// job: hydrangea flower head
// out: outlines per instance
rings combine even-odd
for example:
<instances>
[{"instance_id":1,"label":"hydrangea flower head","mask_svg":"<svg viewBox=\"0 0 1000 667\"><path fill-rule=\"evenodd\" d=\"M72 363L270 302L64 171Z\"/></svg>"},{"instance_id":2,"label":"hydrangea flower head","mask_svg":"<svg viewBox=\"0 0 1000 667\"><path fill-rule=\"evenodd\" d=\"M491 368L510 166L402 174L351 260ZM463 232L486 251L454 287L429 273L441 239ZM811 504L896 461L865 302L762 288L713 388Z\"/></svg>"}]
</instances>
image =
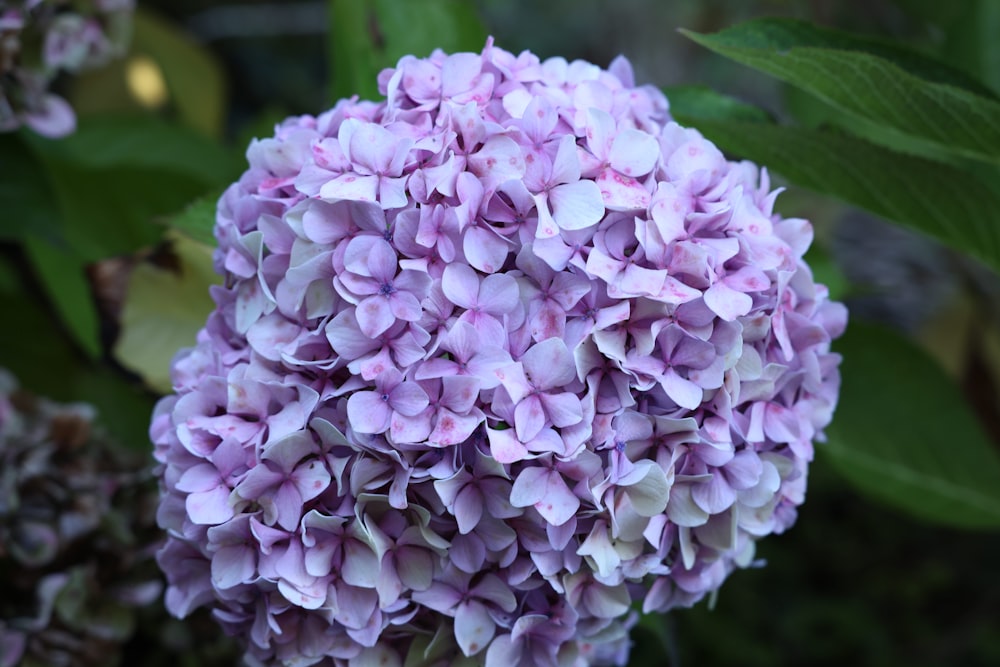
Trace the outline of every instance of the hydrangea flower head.
<instances>
[{"instance_id":1,"label":"hydrangea flower head","mask_svg":"<svg viewBox=\"0 0 1000 667\"><path fill-rule=\"evenodd\" d=\"M151 429L164 485L159 522L170 534L159 560L168 577L167 607L178 616L207 604L229 632L245 637L249 659L261 665L624 665L635 614L691 605L719 586L730 572L753 561L755 540L790 527L804 495L807 466L837 401L839 359L829 344L845 327L846 313L801 261L812 237L808 222L774 215L767 174L750 163L731 163L696 131L671 122L666 98L653 87L636 87L624 58L605 70L591 64L507 53L489 42L482 52L405 58L378 78L385 102L343 100L322 115L290 118L248 149L249 168L218 203L216 268L227 280L212 292L217 305L193 347L172 364L176 394L160 401Z\"/></svg>"}]
</instances>

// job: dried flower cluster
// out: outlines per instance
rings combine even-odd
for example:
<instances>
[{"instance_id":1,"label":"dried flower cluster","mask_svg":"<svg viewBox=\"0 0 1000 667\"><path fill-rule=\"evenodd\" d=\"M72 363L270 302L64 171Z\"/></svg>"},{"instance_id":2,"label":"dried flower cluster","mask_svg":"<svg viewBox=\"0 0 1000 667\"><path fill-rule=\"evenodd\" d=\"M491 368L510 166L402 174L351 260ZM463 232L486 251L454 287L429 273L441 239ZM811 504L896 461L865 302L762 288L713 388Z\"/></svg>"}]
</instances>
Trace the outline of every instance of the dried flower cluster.
<instances>
[{"instance_id":1,"label":"dried flower cluster","mask_svg":"<svg viewBox=\"0 0 1000 667\"><path fill-rule=\"evenodd\" d=\"M112 57L122 55L130 33L130 22L135 0L0 0L0 132L14 130L24 124L46 137L61 137L75 130L75 115L67 102L49 90L53 81L60 73L73 73L105 64Z\"/></svg>"},{"instance_id":2,"label":"dried flower cluster","mask_svg":"<svg viewBox=\"0 0 1000 667\"><path fill-rule=\"evenodd\" d=\"M29 666L64 667L113 665L122 644L131 637L138 609L159 599L163 587L152 559L160 539L155 527L156 487L145 461L133 460L92 432L93 408L82 404L62 405L18 391L12 375L0 369L0 591L0 667Z\"/></svg>"},{"instance_id":3,"label":"dried flower cluster","mask_svg":"<svg viewBox=\"0 0 1000 667\"><path fill-rule=\"evenodd\" d=\"M290 118L248 149L249 169L218 203L216 265L227 281L213 292L217 304L194 348L178 355L172 368L176 394L160 402L151 429L164 487L160 520L170 537L158 560L168 576L167 605L178 616L208 604L226 629L247 639L249 658L261 664L538 666L624 664L637 607L648 613L692 604L753 558L755 539L788 528L804 495L807 463L837 400L839 358L828 350L847 318L801 260L812 238L808 222L773 215L767 176L751 163L731 163L697 132L670 121L667 102L657 89L634 86L629 64L620 58L606 71L588 63L513 55L488 43L483 52L405 58L378 78L386 102L342 101L324 115Z\"/></svg>"}]
</instances>

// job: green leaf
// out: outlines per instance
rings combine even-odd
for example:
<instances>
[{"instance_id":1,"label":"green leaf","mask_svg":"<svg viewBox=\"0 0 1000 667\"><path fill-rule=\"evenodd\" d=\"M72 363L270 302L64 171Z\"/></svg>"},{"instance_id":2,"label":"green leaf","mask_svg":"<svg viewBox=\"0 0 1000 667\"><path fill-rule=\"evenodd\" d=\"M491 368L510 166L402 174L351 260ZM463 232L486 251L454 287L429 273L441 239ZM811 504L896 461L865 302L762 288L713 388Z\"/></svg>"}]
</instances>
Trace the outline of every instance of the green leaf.
<instances>
[{"instance_id":1,"label":"green leaf","mask_svg":"<svg viewBox=\"0 0 1000 667\"><path fill-rule=\"evenodd\" d=\"M330 0L332 95L335 100L357 95L362 99L374 100L379 97L376 78L381 69L395 65L399 58L408 54L426 58L437 47L449 53L461 51L481 52L487 36L486 30L476 12L474 3L464 0Z\"/></svg>"},{"instance_id":2,"label":"green leaf","mask_svg":"<svg viewBox=\"0 0 1000 667\"><path fill-rule=\"evenodd\" d=\"M45 168L23 140L20 133L0 133L0 193L0 211L4 211L0 219L0 240L16 240L30 235L55 241L60 237L59 212L53 199Z\"/></svg>"},{"instance_id":3,"label":"green leaf","mask_svg":"<svg viewBox=\"0 0 1000 667\"><path fill-rule=\"evenodd\" d=\"M154 218L175 213L191 201L231 180L236 170L228 153L213 142L190 131L147 117L82 119L77 133L63 140L53 141L37 137L31 139L30 146L42 162L52 189L50 198L58 207L62 237L75 254L88 261L129 253L156 243L162 235L162 228L152 224Z\"/></svg>"},{"instance_id":4,"label":"green leaf","mask_svg":"<svg viewBox=\"0 0 1000 667\"><path fill-rule=\"evenodd\" d=\"M1000 528L1000 456L953 383L921 350L899 335L853 321L847 334L835 345L843 358L840 404L828 432L829 442L816 448L859 490L895 507L931 521L964 528Z\"/></svg>"},{"instance_id":5,"label":"green leaf","mask_svg":"<svg viewBox=\"0 0 1000 667\"><path fill-rule=\"evenodd\" d=\"M922 143L968 158L1000 163L1000 104L988 89L947 65L901 48L786 19L760 19L746 22L711 35L682 31L691 39L722 55L769 74L806 91L845 112L879 125L887 132L897 133L916 143Z\"/></svg>"},{"instance_id":6,"label":"green leaf","mask_svg":"<svg viewBox=\"0 0 1000 667\"><path fill-rule=\"evenodd\" d=\"M671 115L675 118L687 118L722 121L729 120L738 120L754 122L768 122L772 120L771 116L763 109L717 92L705 86L693 85L677 85L662 89L669 101Z\"/></svg>"},{"instance_id":7,"label":"green leaf","mask_svg":"<svg viewBox=\"0 0 1000 667\"><path fill-rule=\"evenodd\" d=\"M679 117L679 121L696 127L724 150L752 160L782 174L797 185L838 198L930 236L980 259L996 270L1000 269L1000 195L972 175L957 168L918 157L896 153L858 138L836 132L741 121L718 121Z\"/></svg>"},{"instance_id":8,"label":"green leaf","mask_svg":"<svg viewBox=\"0 0 1000 667\"><path fill-rule=\"evenodd\" d=\"M24 247L39 279L63 323L86 354L96 360L101 354L101 345L99 337L99 320L96 306L82 261L74 252L47 242L29 237L24 240Z\"/></svg>"},{"instance_id":9,"label":"green leaf","mask_svg":"<svg viewBox=\"0 0 1000 667\"><path fill-rule=\"evenodd\" d=\"M115 356L123 365L139 374L150 387L164 393L171 391L169 371L170 362L179 349L194 346L197 332L201 329L214 305L209 295L209 286L220 281L212 268L212 247L176 234L173 240L172 249L180 263L176 270L161 269L147 262L137 265L130 278L128 290L121 314L121 333L113 351Z\"/></svg>"},{"instance_id":10,"label":"green leaf","mask_svg":"<svg viewBox=\"0 0 1000 667\"><path fill-rule=\"evenodd\" d=\"M170 218L166 223L171 228L181 232L193 240L206 245L214 247L217 242L213 234L217 204L220 196L206 196L198 199L191 203L180 213Z\"/></svg>"},{"instance_id":11,"label":"green leaf","mask_svg":"<svg viewBox=\"0 0 1000 667\"><path fill-rule=\"evenodd\" d=\"M153 408L153 397L136 384L106 365L100 365L83 357L74 346L69 345L65 334L30 284L25 282L0 255L0 266L11 279L0 285L0 312L12 314L7 326L0 327L0 365L14 373L22 387L32 392L61 402L84 401L93 404L98 410L98 422L117 440L131 449L146 452L151 447L148 436L149 418Z\"/></svg>"}]
</instances>

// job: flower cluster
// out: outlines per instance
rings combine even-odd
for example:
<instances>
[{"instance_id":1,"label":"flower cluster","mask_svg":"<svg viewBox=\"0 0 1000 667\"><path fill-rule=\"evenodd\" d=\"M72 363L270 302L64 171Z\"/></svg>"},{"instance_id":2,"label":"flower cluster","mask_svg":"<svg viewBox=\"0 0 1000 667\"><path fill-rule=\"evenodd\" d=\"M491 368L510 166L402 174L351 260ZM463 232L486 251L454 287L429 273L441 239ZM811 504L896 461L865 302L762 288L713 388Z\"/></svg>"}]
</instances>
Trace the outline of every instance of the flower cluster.
<instances>
[{"instance_id":1,"label":"flower cluster","mask_svg":"<svg viewBox=\"0 0 1000 667\"><path fill-rule=\"evenodd\" d=\"M93 407L81 404L62 405L19 391L12 376L0 368L0 591L0 666L37 665L93 667L113 664L125 642L131 638L139 609L158 600L163 586L152 558L161 537L155 526L156 484L144 458L128 456L92 429Z\"/></svg>"},{"instance_id":2,"label":"flower cluster","mask_svg":"<svg viewBox=\"0 0 1000 667\"><path fill-rule=\"evenodd\" d=\"M66 101L49 90L53 81L61 72L72 73L103 65L112 57L122 55L129 35L134 0L0 0L0 132L13 130L25 124L40 134L51 137L61 137L75 130L75 115Z\"/></svg>"},{"instance_id":3,"label":"flower cluster","mask_svg":"<svg viewBox=\"0 0 1000 667\"><path fill-rule=\"evenodd\" d=\"M774 215L767 176L750 163L731 163L697 132L671 122L665 97L652 87L637 87L624 58L604 70L592 64L508 53L489 43L482 52L405 58L378 77L384 103L344 100L323 115L290 118L248 149L249 170L222 197L218 205L216 267L226 280L196 347L177 356L172 369L176 393L161 400L150 428L164 482L160 519L170 538L158 558L168 577L167 607L178 616L208 604L227 631L246 638L249 658L261 664L538 666L624 664L637 607L648 613L693 604L754 558L754 540L789 527L804 496L807 464L836 403L839 359L828 347L845 326L846 311L815 283L802 257L812 238L808 222Z\"/></svg>"}]
</instances>

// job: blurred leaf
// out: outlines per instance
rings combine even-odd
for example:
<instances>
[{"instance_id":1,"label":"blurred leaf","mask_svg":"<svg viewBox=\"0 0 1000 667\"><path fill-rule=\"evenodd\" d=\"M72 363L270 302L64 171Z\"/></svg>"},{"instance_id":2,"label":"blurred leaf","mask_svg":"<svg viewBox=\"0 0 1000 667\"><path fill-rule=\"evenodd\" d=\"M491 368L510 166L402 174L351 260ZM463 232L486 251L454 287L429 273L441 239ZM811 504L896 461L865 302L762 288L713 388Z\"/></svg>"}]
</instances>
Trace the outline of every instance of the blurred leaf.
<instances>
[{"instance_id":1,"label":"blurred leaf","mask_svg":"<svg viewBox=\"0 0 1000 667\"><path fill-rule=\"evenodd\" d=\"M154 401L149 394L109 367L95 364L80 355L67 339L30 285L19 281L9 262L0 255L0 264L13 279L0 285L0 312L13 314L6 326L0 327L0 365L14 373L25 389L60 402L85 401L94 405L99 413L98 420L116 440L137 451L149 451L150 445L147 433Z\"/></svg>"},{"instance_id":2,"label":"blurred leaf","mask_svg":"<svg viewBox=\"0 0 1000 667\"><path fill-rule=\"evenodd\" d=\"M150 56L160 66L174 105L184 123L208 136L220 136L225 120L226 92L226 81L222 68L210 52L181 31L173 24L139 7L134 14L134 33L131 52Z\"/></svg>"},{"instance_id":3,"label":"blurred leaf","mask_svg":"<svg viewBox=\"0 0 1000 667\"><path fill-rule=\"evenodd\" d=\"M172 249L180 263L176 271L159 268L149 263L141 263L133 270L121 317L121 333L113 351L116 358L125 366L137 372L149 386L163 393L168 393L171 389L169 370L171 360L179 349L194 346L197 332L201 329L214 305L209 295L209 285L220 282L212 267L212 247L175 234L172 239Z\"/></svg>"},{"instance_id":4,"label":"blurred leaf","mask_svg":"<svg viewBox=\"0 0 1000 667\"><path fill-rule=\"evenodd\" d=\"M79 167L90 169L147 169L184 174L206 185L219 185L231 181L238 173L240 161L218 143L182 126L171 124L150 115L104 114L80 119L77 131L68 137L55 141L38 138L34 143L46 153Z\"/></svg>"},{"instance_id":5,"label":"blurred leaf","mask_svg":"<svg viewBox=\"0 0 1000 667\"><path fill-rule=\"evenodd\" d=\"M36 137L29 144L43 162L53 189L52 200L58 204L63 239L85 262L128 253L158 242L163 229L151 223L154 217L175 213L195 198L231 179L235 171L229 154L213 142L182 128L169 125L150 117L105 117L82 120L77 133L58 142Z\"/></svg>"},{"instance_id":6,"label":"blurred leaf","mask_svg":"<svg viewBox=\"0 0 1000 667\"><path fill-rule=\"evenodd\" d=\"M464 51L481 52L488 34L475 9L475 4L466 0L330 0L332 80L332 95L335 100L357 95L362 99L374 100L379 97L376 78L381 69L395 65L399 58L408 54L426 58L437 47L449 53Z\"/></svg>"},{"instance_id":7,"label":"blurred leaf","mask_svg":"<svg viewBox=\"0 0 1000 667\"><path fill-rule=\"evenodd\" d=\"M843 383L836 415L827 431L829 442L817 448L842 474L860 490L884 502L922 518L948 525L966 528L1000 528L1000 457L953 383L921 350L900 336L853 321L848 332L835 347L843 354Z\"/></svg>"},{"instance_id":8,"label":"blurred leaf","mask_svg":"<svg viewBox=\"0 0 1000 667\"><path fill-rule=\"evenodd\" d=\"M24 142L20 133L0 133L0 187L0 209L3 213L0 219L0 240L13 240L23 238L29 235L55 240L59 237L59 213L52 196L44 167Z\"/></svg>"},{"instance_id":9,"label":"blurred leaf","mask_svg":"<svg viewBox=\"0 0 1000 667\"><path fill-rule=\"evenodd\" d=\"M669 101L671 115L677 118L688 118L708 120L740 120L754 122L767 122L772 120L771 116L763 109L719 93L707 87L696 85L678 85L662 89Z\"/></svg>"},{"instance_id":10,"label":"blurred leaf","mask_svg":"<svg viewBox=\"0 0 1000 667\"><path fill-rule=\"evenodd\" d=\"M858 138L836 132L741 121L719 121L680 117L679 121L696 127L724 150L767 166L802 187L833 196L928 235L980 259L996 270L1000 269L1000 196L970 174L951 166L891 151Z\"/></svg>"},{"instance_id":11,"label":"blurred leaf","mask_svg":"<svg viewBox=\"0 0 1000 667\"><path fill-rule=\"evenodd\" d=\"M74 253L47 242L29 237L24 240L24 247L35 270L36 276L42 285L64 324L81 348L89 357L96 359L102 354L99 336L99 319L82 260Z\"/></svg>"},{"instance_id":12,"label":"blurred leaf","mask_svg":"<svg viewBox=\"0 0 1000 667\"><path fill-rule=\"evenodd\" d=\"M956 70L918 54L796 21L781 19L759 19L746 22L711 35L682 31L693 40L722 55L771 75L809 92L837 108L883 127L883 131L902 134L914 143L925 143L965 157L1000 163L1000 104L989 90Z\"/></svg>"},{"instance_id":13,"label":"blurred leaf","mask_svg":"<svg viewBox=\"0 0 1000 667\"><path fill-rule=\"evenodd\" d=\"M167 225L171 228L182 232L193 240L214 248L217 242L213 234L217 204L220 196L206 196L198 199L191 203L180 213L172 217L167 221Z\"/></svg>"}]
</instances>

